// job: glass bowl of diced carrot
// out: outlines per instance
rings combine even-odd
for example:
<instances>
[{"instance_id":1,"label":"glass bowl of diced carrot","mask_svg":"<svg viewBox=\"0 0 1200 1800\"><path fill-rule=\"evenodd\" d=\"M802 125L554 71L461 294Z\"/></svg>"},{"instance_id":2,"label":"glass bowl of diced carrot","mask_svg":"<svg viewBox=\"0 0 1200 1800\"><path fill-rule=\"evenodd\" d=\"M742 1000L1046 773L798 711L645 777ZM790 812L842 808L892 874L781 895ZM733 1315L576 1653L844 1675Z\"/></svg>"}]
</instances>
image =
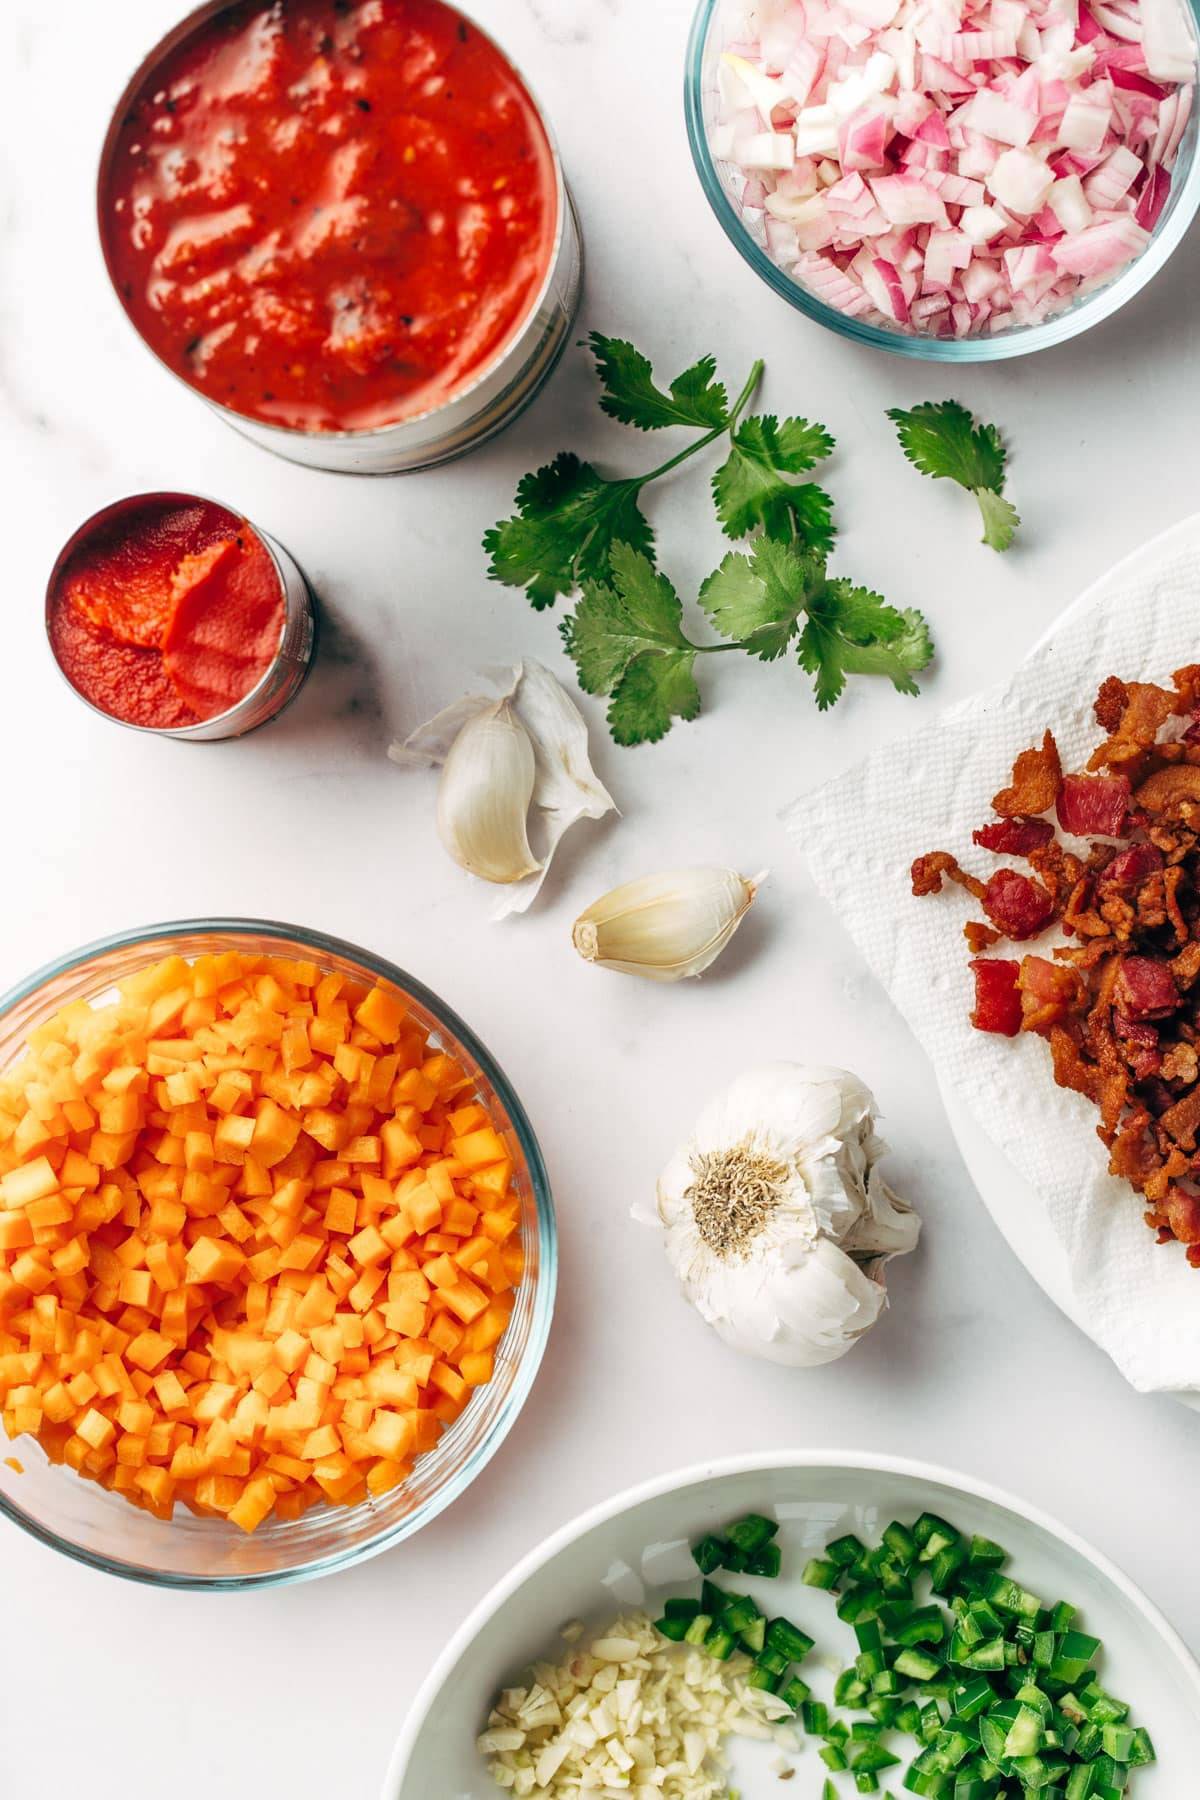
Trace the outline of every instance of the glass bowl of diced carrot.
<instances>
[{"instance_id":1,"label":"glass bowl of diced carrot","mask_svg":"<svg viewBox=\"0 0 1200 1800\"><path fill-rule=\"evenodd\" d=\"M121 934L70 954L0 998L0 1513L49 1545L105 1571L173 1587L238 1588L311 1578L353 1564L410 1536L463 1492L505 1438L532 1385L548 1335L557 1278L553 1203L536 1138L518 1099L490 1053L435 995L389 962L317 932L254 920L171 923Z\"/></svg>"}]
</instances>

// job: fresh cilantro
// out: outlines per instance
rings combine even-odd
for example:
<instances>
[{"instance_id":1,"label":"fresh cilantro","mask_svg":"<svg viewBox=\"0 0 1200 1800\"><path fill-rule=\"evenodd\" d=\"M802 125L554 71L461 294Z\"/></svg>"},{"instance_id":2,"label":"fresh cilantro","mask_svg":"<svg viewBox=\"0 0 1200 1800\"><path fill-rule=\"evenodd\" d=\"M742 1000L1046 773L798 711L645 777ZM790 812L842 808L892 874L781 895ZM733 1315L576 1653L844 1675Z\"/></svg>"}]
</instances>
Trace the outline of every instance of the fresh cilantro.
<instances>
[{"instance_id":1,"label":"fresh cilantro","mask_svg":"<svg viewBox=\"0 0 1200 1800\"><path fill-rule=\"evenodd\" d=\"M575 662L580 685L589 693L611 696L608 716L614 739L623 744L658 741L670 727L673 717L694 718L700 709L700 698L693 671L697 648L683 635L681 602L668 579L656 571L647 556L627 545L615 545L611 554L610 583L586 582L576 611L560 628L569 655Z\"/></svg>"},{"instance_id":2,"label":"fresh cilantro","mask_svg":"<svg viewBox=\"0 0 1200 1800\"><path fill-rule=\"evenodd\" d=\"M831 496L806 475L833 450L833 439L821 424L766 414L742 418L763 371L758 362L731 407L711 356L703 356L663 389L656 383L650 361L629 342L593 333L590 338L606 414L639 431L687 427L697 435L667 461L643 474L610 479L569 451L523 479L517 489L515 514L486 533L490 578L524 590L539 610L578 592L575 610L559 628L583 689L608 699L608 722L616 742L629 745L660 740L676 719L695 719L702 703L694 672L698 655L737 650L769 662L794 647L801 666L813 676L817 705L824 711L840 697L851 674L882 674L901 692L916 693L914 674L927 665L933 652L925 621L918 612L897 610L869 590L828 574L826 561L834 542ZM727 538L748 540L745 551L730 551L699 589L699 604L723 642L696 644L685 633L682 603L670 580L655 568L653 532L641 506L642 489L726 436L727 454L711 483L717 519ZM925 473L951 476L977 494L990 542L1007 543L1018 521L1002 495L1004 452L997 434L951 403L894 414L906 452Z\"/></svg>"},{"instance_id":3,"label":"fresh cilantro","mask_svg":"<svg viewBox=\"0 0 1200 1800\"><path fill-rule=\"evenodd\" d=\"M749 417L733 432L729 457L713 477L713 490L717 513L727 536L740 539L759 526L770 536L787 541L794 539L803 547L827 555L833 547L832 502L825 490L812 483L794 483L786 477L808 471L830 454L835 444L823 427L799 418L785 419L781 424L771 415Z\"/></svg>"},{"instance_id":4,"label":"fresh cilantro","mask_svg":"<svg viewBox=\"0 0 1200 1800\"><path fill-rule=\"evenodd\" d=\"M812 594L819 591L824 581L824 565L820 559L765 537L757 539L749 556L732 551L700 588L699 603L723 637L737 640L746 651L766 661L776 660L786 649Z\"/></svg>"},{"instance_id":5,"label":"fresh cilantro","mask_svg":"<svg viewBox=\"0 0 1200 1800\"><path fill-rule=\"evenodd\" d=\"M807 603L808 618L798 642L799 664L813 676L818 709L825 711L841 696L849 673L885 675L900 693L915 694L919 691L912 675L928 665L934 651L926 623L919 611L893 609L878 594L843 579L828 579Z\"/></svg>"},{"instance_id":6,"label":"fresh cilantro","mask_svg":"<svg viewBox=\"0 0 1200 1800\"><path fill-rule=\"evenodd\" d=\"M725 387L715 379L716 365L713 356L703 357L671 383L669 394L664 394L654 383L651 362L627 341L608 338L594 331L588 341L596 358L597 372L605 391L600 403L603 412L620 422L645 431L680 425L722 429L728 422L728 407Z\"/></svg>"},{"instance_id":7,"label":"fresh cilantro","mask_svg":"<svg viewBox=\"0 0 1200 1800\"><path fill-rule=\"evenodd\" d=\"M950 478L975 496L984 525L983 542L999 552L1008 548L1021 521L1015 509L1003 496L1007 454L998 430L991 424L977 424L972 414L957 401L923 402L910 409L890 409L887 416L895 423L903 452L919 471L933 478Z\"/></svg>"},{"instance_id":8,"label":"fresh cilantro","mask_svg":"<svg viewBox=\"0 0 1200 1800\"><path fill-rule=\"evenodd\" d=\"M605 578L613 543L624 542L651 555L654 536L638 504L639 480L609 480L599 475L592 465L565 451L554 462L523 478L516 493L517 515L496 525L485 534L484 546L491 558L489 576L507 585L524 587L533 606L539 610L553 605L559 596L568 594L585 581Z\"/></svg>"}]
</instances>

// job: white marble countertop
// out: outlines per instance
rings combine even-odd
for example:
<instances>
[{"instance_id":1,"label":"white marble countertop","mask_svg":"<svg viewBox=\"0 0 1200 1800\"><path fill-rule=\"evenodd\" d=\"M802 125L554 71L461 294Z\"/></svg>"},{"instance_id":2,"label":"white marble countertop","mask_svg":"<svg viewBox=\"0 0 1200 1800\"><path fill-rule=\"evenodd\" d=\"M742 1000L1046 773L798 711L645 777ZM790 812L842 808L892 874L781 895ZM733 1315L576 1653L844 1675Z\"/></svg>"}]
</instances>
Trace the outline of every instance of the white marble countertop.
<instances>
[{"instance_id":1,"label":"white marble countertop","mask_svg":"<svg viewBox=\"0 0 1200 1800\"><path fill-rule=\"evenodd\" d=\"M1124 553L1196 508L1193 400L1200 371L1200 233L1137 303L1089 337L1040 358L951 373L850 346L795 315L753 279L711 219L690 167L679 100L690 0L476 0L550 106L583 220L589 277L581 325L633 336L669 373L711 348L735 389L755 355L767 357L766 403L827 421L841 443L829 475L844 526L838 566L931 617L941 654L918 702L865 682L831 716L819 718L794 667L730 663L703 669L705 715L655 748L616 750L592 701L598 764L625 817L578 833L533 914L501 928L436 843L431 786L384 761L386 742L465 689L471 667L534 653L565 674L553 620L484 580L480 533L508 509L517 476L567 443L611 459L645 450L598 419L585 356L573 350L544 395L508 435L468 461L410 479L369 481L304 472L244 443L160 372L134 339L108 292L93 237L92 172L109 105L144 48L175 19L180 0L8 0L0 65L0 393L7 634L0 663L4 828L0 989L67 948L124 926L187 915L240 913L301 921L371 946L416 972L470 1019L510 1073L540 1133L557 1193L564 1256L557 1319L544 1371L510 1440L465 1499L416 1540L343 1576L289 1590L213 1598L119 1585L0 1530L0 1602L5 1620L0 1795L81 1791L89 1800L366 1798L376 1792L399 1721L436 1649L491 1582L551 1529L623 1485L706 1455L792 1445L874 1448L961 1466L1057 1513L1123 1563L1200 1650L1200 1587L1179 1577L1200 1478L1198 1421L1167 1400L1142 1399L1041 1294L1000 1239L958 1159L928 1067L799 868L776 817L790 796L1010 667L1072 596ZM895 1183L927 1217L922 1252L895 1267L892 1314L852 1357L824 1371L792 1375L727 1353L678 1299L656 1244L628 1218L707 1093L752 1060L779 1056L847 1063L872 1083L888 1116ZM60 544L84 515L118 494L163 486L226 498L287 543L314 580L330 620L317 672L283 721L239 743L193 748L154 742L96 720L57 681L41 632L43 582ZM667 990L587 969L568 944L575 913L619 878L706 859L775 874L736 946L707 981ZM1002 424L1015 448L1011 489L1025 520L1021 547L1002 559L979 546L966 497L913 475L895 449L884 407L951 393ZM699 476L652 500L665 564L686 588L723 554Z\"/></svg>"}]
</instances>

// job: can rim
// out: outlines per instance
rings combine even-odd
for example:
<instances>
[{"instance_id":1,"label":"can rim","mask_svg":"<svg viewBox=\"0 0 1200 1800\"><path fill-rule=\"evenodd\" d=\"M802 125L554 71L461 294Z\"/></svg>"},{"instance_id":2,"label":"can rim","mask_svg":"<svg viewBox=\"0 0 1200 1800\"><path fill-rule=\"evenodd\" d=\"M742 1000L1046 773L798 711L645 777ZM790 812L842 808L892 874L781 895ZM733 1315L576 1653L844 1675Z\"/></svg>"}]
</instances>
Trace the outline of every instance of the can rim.
<instances>
[{"instance_id":1,"label":"can rim","mask_svg":"<svg viewBox=\"0 0 1200 1800\"><path fill-rule=\"evenodd\" d=\"M283 442L368 444L401 430L418 429L466 402L499 371L551 295L568 227L575 228L557 138L541 98L515 60L475 14L476 0L440 0L452 12L460 13L488 41L521 82L533 106L546 139L555 179L556 220L543 280L534 298L490 360L445 400L422 411L371 428L328 431L281 425L233 408L212 397L173 368L142 333L123 302L111 262L105 228L105 183L111 169L117 135L132 99L157 65L204 23L235 5L238 0L204 0L161 36L134 70L112 110L100 153L95 189L95 221L100 250L111 293L133 334L157 363L186 391L196 396L236 429L244 431L248 425Z\"/></svg>"}]
</instances>

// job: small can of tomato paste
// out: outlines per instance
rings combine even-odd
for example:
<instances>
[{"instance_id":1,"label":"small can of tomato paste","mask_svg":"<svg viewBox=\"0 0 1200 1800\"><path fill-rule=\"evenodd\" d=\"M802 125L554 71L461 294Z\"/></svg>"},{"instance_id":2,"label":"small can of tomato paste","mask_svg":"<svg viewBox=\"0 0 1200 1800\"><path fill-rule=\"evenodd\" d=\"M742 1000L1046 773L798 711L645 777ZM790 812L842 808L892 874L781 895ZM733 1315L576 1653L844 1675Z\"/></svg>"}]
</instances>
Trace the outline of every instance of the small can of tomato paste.
<instances>
[{"instance_id":1,"label":"small can of tomato paste","mask_svg":"<svg viewBox=\"0 0 1200 1800\"><path fill-rule=\"evenodd\" d=\"M418 470L466 453L502 430L537 394L568 339L580 292L583 248L551 129L520 73L468 11L442 0L212 0L181 21L147 56L118 103L103 147L97 191L100 238L111 282L130 321L158 360L247 437L295 462L335 471L379 474Z\"/></svg>"},{"instance_id":2,"label":"small can of tomato paste","mask_svg":"<svg viewBox=\"0 0 1200 1800\"><path fill-rule=\"evenodd\" d=\"M70 538L55 562L46 590L46 633L59 670L75 693L97 712L125 726L184 741L208 741L242 736L278 715L297 693L311 667L316 637L315 603L304 573L281 544L233 510L205 497L173 491L124 497L91 516Z\"/></svg>"}]
</instances>

